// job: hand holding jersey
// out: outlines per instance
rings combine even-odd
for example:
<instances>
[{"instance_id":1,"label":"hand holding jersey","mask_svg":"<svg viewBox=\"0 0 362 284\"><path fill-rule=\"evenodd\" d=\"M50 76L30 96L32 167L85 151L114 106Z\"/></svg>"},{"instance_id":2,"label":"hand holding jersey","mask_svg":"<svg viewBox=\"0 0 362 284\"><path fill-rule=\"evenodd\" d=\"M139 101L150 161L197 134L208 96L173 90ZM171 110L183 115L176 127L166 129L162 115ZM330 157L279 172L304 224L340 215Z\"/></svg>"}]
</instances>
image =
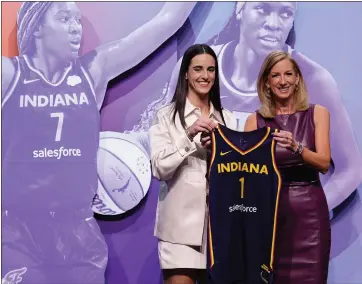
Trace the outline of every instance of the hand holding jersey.
<instances>
[{"instance_id":1,"label":"hand holding jersey","mask_svg":"<svg viewBox=\"0 0 362 284\"><path fill-rule=\"evenodd\" d=\"M274 266L274 248L278 199L281 183L281 178L275 163L275 141L272 135L275 131L267 126L251 132L238 132L220 125L212 134L212 148L211 161L209 167L209 201L208 246L208 263L209 283L216 284L245 283L272 283Z\"/></svg>"},{"instance_id":2,"label":"hand holding jersey","mask_svg":"<svg viewBox=\"0 0 362 284\"><path fill-rule=\"evenodd\" d=\"M273 133L274 138L277 142L277 145L291 150L294 152L296 151L298 146L298 142L294 138L292 133L288 131L281 130L281 131L277 133Z\"/></svg>"},{"instance_id":3,"label":"hand holding jersey","mask_svg":"<svg viewBox=\"0 0 362 284\"><path fill-rule=\"evenodd\" d=\"M216 123L211 119L209 118L199 117L187 130L189 137L191 140L199 133L209 133L216 127Z\"/></svg>"},{"instance_id":4,"label":"hand holding jersey","mask_svg":"<svg viewBox=\"0 0 362 284\"><path fill-rule=\"evenodd\" d=\"M202 132L200 139L201 145L206 149L210 150L211 144L211 133Z\"/></svg>"},{"instance_id":5,"label":"hand holding jersey","mask_svg":"<svg viewBox=\"0 0 362 284\"><path fill-rule=\"evenodd\" d=\"M200 118L195 121L195 123L190 126L186 131L189 138L192 141L197 134L201 132L200 138L201 146L206 149L210 148L211 142L211 133L214 128L217 127L217 122L209 118L200 117Z\"/></svg>"}]
</instances>

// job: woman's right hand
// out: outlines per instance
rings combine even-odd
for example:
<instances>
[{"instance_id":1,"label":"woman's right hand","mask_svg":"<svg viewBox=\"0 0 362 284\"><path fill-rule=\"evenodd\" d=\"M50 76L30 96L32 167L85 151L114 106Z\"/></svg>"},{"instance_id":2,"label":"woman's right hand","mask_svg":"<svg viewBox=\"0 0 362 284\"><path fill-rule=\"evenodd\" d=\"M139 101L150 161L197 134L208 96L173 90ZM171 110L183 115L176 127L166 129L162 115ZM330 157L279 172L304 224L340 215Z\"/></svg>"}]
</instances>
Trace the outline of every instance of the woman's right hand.
<instances>
[{"instance_id":1,"label":"woman's right hand","mask_svg":"<svg viewBox=\"0 0 362 284\"><path fill-rule=\"evenodd\" d=\"M211 135L204 132L202 132L200 140L202 147L205 149L211 150L210 148L212 140L211 137Z\"/></svg>"},{"instance_id":2,"label":"woman's right hand","mask_svg":"<svg viewBox=\"0 0 362 284\"><path fill-rule=\"evenodd\" d=\"M193 138L200 132L210 133L217 125L212 119L200 117L187 129L190 136Z\"/></svg>"}]
</instances>

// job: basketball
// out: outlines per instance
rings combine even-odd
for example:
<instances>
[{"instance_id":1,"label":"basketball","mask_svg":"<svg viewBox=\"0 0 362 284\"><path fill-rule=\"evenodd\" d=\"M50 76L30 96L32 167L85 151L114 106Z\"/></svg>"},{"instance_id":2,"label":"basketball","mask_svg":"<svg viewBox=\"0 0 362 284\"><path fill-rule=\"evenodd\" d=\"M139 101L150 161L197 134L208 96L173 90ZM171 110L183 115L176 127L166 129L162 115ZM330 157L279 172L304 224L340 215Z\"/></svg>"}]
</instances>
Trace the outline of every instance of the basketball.
<instances>
[{"instance_id":1,"label":"basketball","mask_svg":"<svg viewBox=\"0 0 362 284\"><path fill-rule=\"evenodd\" d=\"M92 208L95 213L106 215L115 215L124 213L137 206L147 193L150 186L152 176L149 158L146 152L142 146L137 140L138 133L131 133L127 134L110 131L100 132L100 139L97 160L98 184L97 193L93 200Z\"/></svg>"}]
</instances>

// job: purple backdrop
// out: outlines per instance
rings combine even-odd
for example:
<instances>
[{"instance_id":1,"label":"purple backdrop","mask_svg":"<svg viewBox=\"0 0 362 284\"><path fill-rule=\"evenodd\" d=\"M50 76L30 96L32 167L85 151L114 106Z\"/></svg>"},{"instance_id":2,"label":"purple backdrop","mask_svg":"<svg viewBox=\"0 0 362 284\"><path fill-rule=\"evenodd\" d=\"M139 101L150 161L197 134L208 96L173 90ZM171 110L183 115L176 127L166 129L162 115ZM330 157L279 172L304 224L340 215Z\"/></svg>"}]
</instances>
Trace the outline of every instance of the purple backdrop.
<instances>
[{"instance_id":1,"label":"purple backdrop","mask_svg":"<svg viewBox=\"0 0 362 284\"><path fill-rule=\"evenodd\" d=\"M328 107L331 113L331 131L333 167L328 175L323 177L324 186L332 218L332 244L329 283L362 283L362 271L359 267L362 260L362 204L361 200L362 162L358 146L362 147L362 130L360 126L360 108L362 101L355 88L362 59L359 49L362 39L355 35L360 34L362 3L299 3L275 2L271 4L260 2L246 4L242 2L208 2L195 5L186 21L176 33L171 33L148 53L133 62L108 83L101 111L100 129L102 137L100 147L120 160L120 164L104 154L100 158L103 163L98 165L98 199L92 209L97 213L110 213L97 221L108 247L108 262L105 273L106 283L137 284L162 284L157 249L157 240L153 235L154 223L160 183L149 175L149 165L143 162L149 158L149 149L147 132L156 111L170 100L174 89L180 59L184 50L192 43L208 42L217 52L222 70L221 83L224 106L234 111L238 118L241 130L247 114L255 110L258 105L255 89L256 75L263 57L273 49L287 49L301 65L313 103L319 103ZM109 42L116 41L142 29L164 8L164 2L78 2L78 6L82 14L83 35L79 54L82 55ZM110 189L117 186L128 195L129 201L127 209L123 209ZM268 25L269 44L257 37L264 25ZM153 40L152 33L143 36L142 42L135 42L134 47L151 44ZM257 55L253 58L244 57L252 49ZM131 47L121 55L125 57L133 53ZM236 44L241 47L238 54L234 53ZM116 151L117 146L123 149L122 154ZM240 27L240 18L244 22Z\"/></svg>"}]
</instances>

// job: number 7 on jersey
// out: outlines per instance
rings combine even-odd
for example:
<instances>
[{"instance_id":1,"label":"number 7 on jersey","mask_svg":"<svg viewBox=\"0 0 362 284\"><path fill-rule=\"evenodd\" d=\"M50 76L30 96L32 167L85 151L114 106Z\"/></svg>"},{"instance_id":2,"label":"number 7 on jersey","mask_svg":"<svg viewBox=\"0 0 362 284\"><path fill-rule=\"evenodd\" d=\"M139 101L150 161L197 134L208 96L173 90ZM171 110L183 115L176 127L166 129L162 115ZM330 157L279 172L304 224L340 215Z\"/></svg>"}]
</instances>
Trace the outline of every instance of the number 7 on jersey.
<instances>
[{"instance_id":1,"label":"number 7 on jersey","mask_svg":"<svg viewBox=\"0 0 362 284\"><path fill-rule=\"evenodd\" d=\"M55 141L60 141L61 139L62 130L64 118L64 113L62 112L55 112L57 113L52 113L50 114L51 118L58 118L57 129L56 127Z\"/></svg>"}]
</instances>

